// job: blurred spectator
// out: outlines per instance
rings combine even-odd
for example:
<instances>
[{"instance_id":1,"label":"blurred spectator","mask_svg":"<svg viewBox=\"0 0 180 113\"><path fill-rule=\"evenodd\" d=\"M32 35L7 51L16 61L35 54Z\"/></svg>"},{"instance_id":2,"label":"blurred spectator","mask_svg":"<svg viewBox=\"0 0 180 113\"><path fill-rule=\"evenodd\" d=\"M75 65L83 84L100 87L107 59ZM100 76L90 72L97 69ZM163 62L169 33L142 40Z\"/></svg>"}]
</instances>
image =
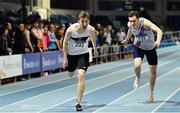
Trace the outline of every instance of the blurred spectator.
<instances>
[{"instance_id":1,"label":"blurred spectator","mask_svg":"<svg viewBox=\"0 0 180 113\"><path fill-rule=\"evenodd\" d=\"M126 34L124 28L120 27L122 28L118 28L117 31L117 32L115 37L116 41L120 42L124 40L126 36Z\"/></svg>"},{"instance_id":2,"label":"blurred spectator","mask_svg":"<svg viewBox=\"0 0 180 113\"><path fill-rule=\"evenodd\" d=\"M97 23L95 27L96 31L97 31L96 36L96 46L99 47L102 45L102 37L103 39L102 35L103 36L101 24Z\"/></svg>"},{"instance_id":3,"label":"blurred spectator","mask_svg":"<svg viewBox=\"0 0 180 113\"><path fill-rule=\"evenodd\" d=\"M100 46L101 46L105 43L105 39L103 29L102 27L99 31L99 33L97 37L99 40Z\"/></svg>"},{"instance_id":4,"label":"blurred spectator","mask_svg":"<svg viewBox=\"0 0 180 113\"><path fill-rule=\"evenodd\" d=\"M62 24L57 28L57 32L56 35L59 45L61 52L63 49L63 43L65 31L66 28L64 24Z\"/></svg>"},{"instance_id":5,"label":"blurred spectator","mask_svg":"<svg viewBox=\"0 0 180 113\"><path fill-rule=\"evenodd\" d=\"M112 34L113 32L112 27L113 26L109 25L108 24L107 29L106 41L110 47L111 44L112 42Z\"/></svg>"},{"instance_id":6,"label":"blurred spectator","mask_svg":"<svg viewBox=\"0 0 180 113\"><path fill-rule=\"evenodd\" d=\"M56 29L55 25L51 23L49 26L50 32L49 30L50 42L49 41L48 46L49 50L53 51L54 50L58 50L59 49L60 50L59 44L55 34L56 30Z\"/></svg>"},{"instance_id":7,"label":"blurred spectator","mask_svg":"<svg viewBox=\"0 0 180 113\"><path fill-rule=\"evenodd\" d=\"M39 35L42 40L38 40L38 47L40 52L43 52L44 50L43 36L44 30L44 24L42 20L39 20L38 23L38 31Z\"/></svg>"},{"instance_id":8,"label":"blurred spectator","mask_svg":"<svg viewBox=\"0 0 180 113\"><path fill-rule=\"evenodd\" d=\"M99 23L97 23L95 27L95 29L99 32L102 28L101 24Z\"/></svg>"},{"instance_id":9,"label":"blurred spectator","mask_svg":"<svg viewBox=\"0 0 180 113\"><path fill-rule=\"evenodd\" d=\"M12 49L8 47L8 29L4 28L3 27L0 31L0 44L1 42L0 47L0 56L4 55L8 55L12 53Z\"/></svg>"},{"instance_id":10,"label":"blurred spectator","mask_svg":"<svg viewBox=\"0 0 180 113\"><path fill-rule=\"evenodd\" d=\"M25 47L25 51L26 53L33 52L34 52L34 51L30 38L30 31L29 30L31 26L27 23L28 24L24 24L25 30L24 28L25 41L26 39Z\"/></svg>"},{"instance_id":11,"label":"blurred spectator","mask_svg":"<svg viewBox=\"0 0 180 113\"><path fill-rule=\"evenodd\" d=\"M115 18L117 17L113 17L112 19L113 27L116 29L118 29L121 25L120 21Z\"/></svg>"},{"instance_id":12,"label":"blurred spectator","mask_svg":"<svg viewBox=\"0 0 180 113\"><path fill-rule=\"evenodd\" d=\"M31 41L35 52L39 52L38 44L38 40L40 40L41 42L42 38L39 33L38 28L38 20L35 20L33 23L33 25L30 32L31 36Z\"/></svg>"},{"instance_id":13,"label":"blurred spectator","mask_svg":"<svg viewBox=\"0 0 180 113\"><path fill-rule=\"evenodd\" d=\"M25 27L23 23L22 23L20 24L19 25L19 26L15 33L14 40L15 38L15 41L13 49L13 54L22 54L26 53L25 50L26 39L24 31L25 31Z\"/></svg>"},{"instance_id":14,"label":"blurred spectator","mask_svg":"<svg viewBox=\"0 0 180 113\"><path fill-rule=\"evenodd\" d=\"M48 51L48 43L50 42L50 38L48 32L49 34L48 27L49 26L44 26L44 30L42 38L43 38L43 49L44 51Z\"/></svg>"},{"instance_id":15,"label":"blurred spectator","mask_svg":"<svg viewBox=\"0 0 180 113\"><path fill-rule=\"evenodd\" d=\"M121 41L123 41L125 39L126 35L126 34L123 27L119 28L118 29L116 35L116 39L120 46L119 49L120 54L119 55L119 59L121 57L123 60L124 56L124 45L122 45Z\"/></svg>"},{"instance_id":16,"label":"blurred spectator","mask_svg":"<svg viewBox=\"0 0 180 113\"><path fill-rule=\"evenodd\" d=\"M10 22L5 22L3 26L4 28L8 29L8 47L12 49L14 44L14 35L15 33L13 29L12 30L12 26Z\"/></svg>"}]
</instances>

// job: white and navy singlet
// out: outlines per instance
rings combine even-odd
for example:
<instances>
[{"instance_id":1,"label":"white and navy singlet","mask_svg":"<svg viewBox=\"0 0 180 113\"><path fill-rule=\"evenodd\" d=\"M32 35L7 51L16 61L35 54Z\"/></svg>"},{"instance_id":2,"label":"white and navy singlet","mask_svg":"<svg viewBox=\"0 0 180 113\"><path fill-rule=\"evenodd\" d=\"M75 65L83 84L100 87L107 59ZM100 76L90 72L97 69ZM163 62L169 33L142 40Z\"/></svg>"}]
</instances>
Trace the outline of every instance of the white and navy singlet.
<instances>
[{"instance_id":1,"label":"white and navy singlet","mask_svg":"<svg viewBox=\"0 0 180 113\"><path fill-rule=\"evenodd\" d=\"M85 32L81 34L77 32L77 28L76 28L78 24L79 23L76 23L71 26L72 28L72 33L69 41L68 44L69 48L68 46L68 54L71 55L77 55L86 53L90 52L88 50L88 39L91 35L90 30L90 25L88 25L85 31L83 31Z\"/></svg>"}]
</instances>

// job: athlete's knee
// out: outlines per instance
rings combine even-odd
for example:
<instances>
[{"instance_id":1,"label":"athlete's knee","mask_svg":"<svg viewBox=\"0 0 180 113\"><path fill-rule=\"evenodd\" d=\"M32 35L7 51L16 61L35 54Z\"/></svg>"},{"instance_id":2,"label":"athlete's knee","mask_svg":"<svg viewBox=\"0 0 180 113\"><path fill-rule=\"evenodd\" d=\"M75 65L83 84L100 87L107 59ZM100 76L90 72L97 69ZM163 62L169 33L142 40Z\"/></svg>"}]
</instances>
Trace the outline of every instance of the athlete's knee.
<instances>
[{"instance_id":1,"label":"athlete's knee","mask_svg":"<svg viewBox=\"0 0 180 113\"><path fill-rule=\"evenodd\" d=\"M137 70L141 69L141 67L142 59L140 58L135 58L134 61L134 66L135 70Z\"/></svg>"},{"instance_id":2,"label":"athlete's knee","mask_svg":"<svg viewBox=\"0 0 180 113\"><path fill-rule=\"evenodd\" d=\"M85 76L85 71L83 70L79 70L78 73L78 79L80 80L84 80Z\"/></svg>"}]
</instances>

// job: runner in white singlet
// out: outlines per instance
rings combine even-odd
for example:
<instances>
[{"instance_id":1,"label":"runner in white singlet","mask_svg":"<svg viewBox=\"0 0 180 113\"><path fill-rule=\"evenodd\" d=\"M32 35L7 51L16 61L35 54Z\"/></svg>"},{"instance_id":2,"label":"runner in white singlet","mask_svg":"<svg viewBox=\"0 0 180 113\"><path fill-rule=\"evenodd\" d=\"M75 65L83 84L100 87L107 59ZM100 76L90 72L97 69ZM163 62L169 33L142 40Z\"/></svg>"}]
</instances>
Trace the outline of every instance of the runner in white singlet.
<instances>
[{"instance_id":1,"label":"runner in white singlet","mask_svg":"<svg viewBox=\"0 0 180 113\"><path fill-rule=\"evenodd\" d=\"M64 40L63 45L64 58L63 65L64 69L66 66L68 69L68 73L69 77L71 77L76 69L78 69L78 71L77 78L78 76L77 101L76 110L78 111L82 111L81 102L81 98L83 97L84 89L85 77L85 73L89 65L89 59L88 42L88 38L90 38L92 42L94 51L94 55L97 56L96 40L95 31L94 27L90 26L89 23L90 18L88 13L83 11L79 14L78 21L79 22L72 25L67 29Z\"/></svg>"}]
</instances>

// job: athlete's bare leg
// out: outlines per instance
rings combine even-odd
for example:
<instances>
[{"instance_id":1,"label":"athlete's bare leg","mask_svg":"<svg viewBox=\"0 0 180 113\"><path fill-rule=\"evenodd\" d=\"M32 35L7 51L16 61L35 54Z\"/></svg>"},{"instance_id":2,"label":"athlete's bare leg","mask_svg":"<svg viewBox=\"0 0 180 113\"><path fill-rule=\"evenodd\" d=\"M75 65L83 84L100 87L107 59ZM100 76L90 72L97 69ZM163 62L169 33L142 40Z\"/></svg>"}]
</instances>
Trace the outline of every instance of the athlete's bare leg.
<instances>
[{"instance_id":1,"label":"athlete's bare leg","mask_svg":"<svg viewBox=\"0 0 180 113\"><path fill-rule=\"evenodd\" d=\"M135 58L134 61L134 68L136 76L135 81L134 79L134 84L133 85L136 90L139 86L140 82L141 69L142 59L143 58Z\"/></svg>"},{"instance_id":2,"label":"athlete's bare leg","mask_svg":"<svg viewBox=\"0 0 180 113\"><path fill-rule=\"evenodd\" d=\"M77 95L77 103L80 104L81 102L81 100L83 96L85 85L85 70L81 69L78 69L78 76L77 74L78 78L78 82Z\"/></svg>"},{"instance_id":3,"label":"athlete's bare leg","mask_svg":"<svg viewBox=\"0 0 180 113\"><path fill-rule=\"evenodd\" d=\"M157 65L150 65L150 94L148 98L146 99L150 102L152 102L154 97L154 88L156 80L156 75Z\"/></svg>"}]
</instances>

